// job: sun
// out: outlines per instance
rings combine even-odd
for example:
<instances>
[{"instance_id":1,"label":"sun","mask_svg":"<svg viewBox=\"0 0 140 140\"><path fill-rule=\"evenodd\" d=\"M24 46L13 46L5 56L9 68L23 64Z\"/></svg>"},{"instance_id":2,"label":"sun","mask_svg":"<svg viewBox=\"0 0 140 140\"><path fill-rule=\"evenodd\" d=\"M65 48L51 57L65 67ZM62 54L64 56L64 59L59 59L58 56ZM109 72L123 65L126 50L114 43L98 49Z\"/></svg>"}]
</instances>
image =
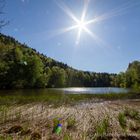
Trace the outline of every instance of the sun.
<instances>
[{"instance_id":1,"label":"sun","mask_svg":"<svg viewBox=\"0 0 140 140\"><path fill-rule=\"evenodd\" d=\"M86 21L83 20L85 19L80 19L82 20L77 20L76 22L76 26L75 26L78 31L77 39L76 40L76 44L79 44L82 32L85 31L85 33L87 29L86 26Z\"/></svg>"},{"instance_id":2,"label":"sun","mask_svg":"<svg viewBox=\"0 0 140 140\"><path fill-rule=\"evenodd\" d=\"M99 37L92 31L87 27L87 25L92 24L94 25L95 24L98 22L100 22L115 16L121 15L124 10L130 7L130 6L126 4L126 6L120 8L120 7L113 9L109 12L107 13L105 13L99 16L96 16L96 17L89 20L87 20L87 13L90 0L82 0L84 1L84 5L83 10L81 14L81 17L77 18L75 14L73 14L73 13L69 7L67 7L67 5L60 0L58 4L57 0L56 3L71 19L75 22L75 24L70 26L71 27L63 28L57 31L56 34L57 35L73 30L77 30L77 35L75 43L78 44L80 43L80 39L83 32L89 34L94 40L97 44L104 44L104 41L101 40L100 37Z\"/></svg>"},{"instance_id":3,"label":"sun","mask_svg":"<svg viewBox=\"0 0 140 140\"><path fill-rule=\"evenodd\" d=\"M95 38L95 36L87 27L87 25L93 23L94 21L89 20L85 20L87 15L87 13L89 2L91 0L85 0L85 2L83 10L81 14L81 17L79 18L76 17L69 8L69 7L66 6L62 1L56 4L75 22L75 24L69 27L62 29L59 34L67 32L75 29L77 30L77 33L76 42L74 43L79 44L80 42L81 34L84 32L89 34L91 36Z\"/></svg>"},{"instance_id":4,"label":"sun","mask_svg":"<svg viewBox=\"0 0 140 140\"><path fill-rule=\"evenodd\" d=\"M84 30L85 27L86 29L86 22L81 20L77 23L77 28L80 30Z\"/></svg>"}]
</instances>

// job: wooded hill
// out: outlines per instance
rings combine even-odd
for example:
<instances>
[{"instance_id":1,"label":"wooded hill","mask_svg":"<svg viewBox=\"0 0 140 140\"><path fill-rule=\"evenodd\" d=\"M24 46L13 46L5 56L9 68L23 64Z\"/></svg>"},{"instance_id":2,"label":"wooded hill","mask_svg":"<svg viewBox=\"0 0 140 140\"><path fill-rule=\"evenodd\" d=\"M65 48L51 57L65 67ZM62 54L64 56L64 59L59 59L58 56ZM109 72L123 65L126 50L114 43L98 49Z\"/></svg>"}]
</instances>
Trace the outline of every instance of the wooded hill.
<instances>
[{"instance_id":1,"label":"wooded hill","mask_svg":"<svg viewBox=\"0 0 140 140\"><path fill-rule=\"evenodd\" d=\"M36 51L36 50L29 47L25 44L20 43L12 37L1 34L0 35L0 87L1 89L14 88L31 88L54 87L112 87L116 86L129 87L133 85L135 86L139 86L140 84L140 62L136 61L132 64L130 64L127 71L127 75L133 75L135 73L136 80L132 77L134 76L129 76L129 83L126 82L126 74L124 73L120 73L119 75L115 74L104 73L100 73L84 71L77 70L61 62L56 61ZM135 70L131 70L132 66L136 69L137 66L139 68L135 72ZM135 84L132 82L137 82ZM133 71L133 74L132 73L131 71Z\"/></svg>"}]
</instances>

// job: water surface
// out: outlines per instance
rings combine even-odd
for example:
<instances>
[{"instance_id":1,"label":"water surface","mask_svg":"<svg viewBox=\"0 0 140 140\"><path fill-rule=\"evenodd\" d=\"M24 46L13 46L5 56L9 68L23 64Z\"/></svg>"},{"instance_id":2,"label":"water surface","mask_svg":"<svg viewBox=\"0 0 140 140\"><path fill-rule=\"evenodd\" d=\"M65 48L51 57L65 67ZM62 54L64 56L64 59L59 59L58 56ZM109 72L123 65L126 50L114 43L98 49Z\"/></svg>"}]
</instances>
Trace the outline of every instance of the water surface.
<instances>
[{"instance_id":1,"label":"water surface","mask_svg":"<svg viewBox=\"0 0 140 140\"><path fill-rule=\"evenodd\" d=\"M86 88L77 87L73 88L62 88L52 89L54 90L63 92L67 94L67 93L72 94L102 94L115 93L113 94L122 93L127 93L131 90L130 89L122 88L106 87L98 87L94 88L96 87L92 88Z\"/></svg>"},{"instance_id":2,"label":"water surface","mask_svg":"<svg viewBox=\"0 0 140 140\"><path fill-rule=\"evenodd\" d=\"M37 96L53 94L55 95L56 94L105 94L112 93L116 94L121 93L129 93L130 91L130 89L120 88L111 88L113 87L109 88L110 87L104 88L106 87L100 88L102 87L98 88L94 88L96 87L92 88L77 87L73 88L73 87L71 88L54 88L38 89L30 89L14 90L0 90L0 94L1 96L4 95L23 95L27 96L32 95L37 95Z\"/></svg>"}]
</instances>

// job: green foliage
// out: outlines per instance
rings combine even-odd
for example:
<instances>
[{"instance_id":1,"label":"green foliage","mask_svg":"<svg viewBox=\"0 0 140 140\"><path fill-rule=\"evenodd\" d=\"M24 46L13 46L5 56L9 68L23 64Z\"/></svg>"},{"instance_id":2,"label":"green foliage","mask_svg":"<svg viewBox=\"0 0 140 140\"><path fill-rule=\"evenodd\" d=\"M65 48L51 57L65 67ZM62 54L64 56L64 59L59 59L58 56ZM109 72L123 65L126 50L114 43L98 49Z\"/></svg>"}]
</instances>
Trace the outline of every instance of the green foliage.
<instances>
[{"instance_id":1,"label":"green foliage","mask_svg":"<svg viewBox=\"0 0 140 140\"><path fill-rule=\"evenodd\" d=\"M22 91L20 92L21 91L16 92L18 91L13 92L16 93L11 96L6 94L7 93L6 91L5 96L1 95L0 98L0 105L5 105L3 106L19 104L31 103L44 102L48 104L52 104L54 107L58 107L62 105L70 104L74 104L83 101L88 101L96 98L101 99L109 100L120 99L130 99L135 97L135 94L116 94L83 94L82 95L76 94L65 94L65 95L60 93L58 94L54 92L50 92L47 94L38 94L39 93L43 91L37 92L37 96L38 95L36 99L36 95L32 94L32 90L25 90L28 96L24 95L22 95ZM28 95L28 93L29 93L31 94Z\"/></svg>"},{"instance_id":2,"label":"green foliage","mask_svg":"<svg viewBox=\"0 0 140 140\"><path fill-rule=\"evenodd\" d=\"M126 74L122 72L117 75L116 82L117 86L122 87L122 88L126 87Z\"/></svg>"},{"instance_id":3,"label":"green foliage","mask_svg":"<svg viewBox=\"0 0 140 140\"><path fill-rule=\"evenodd\" d=\"M1 89L8 88L32 88L37 87L35 88L50 87L85 87L115 87L113 86L122 87L131 87L135 88L140 89L140 62L136 61L130 64L126 72L124 73L116 74L100 73L84 71L79 71L72 68L68 66L67 65L49 58L42 54L39 54L35 49L29 48L26 44L22 44L15 40L14 38L0 34L0 87Z\"/></svg>"},{"instance_id":4,"label":"green foliage","mask_svg":"<svg viewBox=\"0 0 140 140\"><path fill-rule=\"evenodd\" d=\"M31 86L32 87L36 85L36 81L38 84L41 79L43 75L43 64L41 60L38 56L34 55L36 56L33 56L29 57L27 62L28 64L26 71L27 77L26 75L27 80L26 84L28 85L26 86Z\"/></svg>"},{"instance_id":5,"label":"green foliage","mask_svg":"<svg viewBox=\"0 0 140 140\"><path fill-rule=\"evenodd\" d=\"M120 126L124 129L126 128L126 123L127 123L125 114L123 113L119 113L118 118Z\"/></svg>"},{"instance_id":6,"label":"green foliage","mask_svg":"<svg viewBox=\"0 0 140 140\"><path fill-rule=\"evenodd\" d=\"M124 111L125 116L131 118L129 119L140 120L140 114L137 110L128 108L127 107Z\"/></svg>"},{"instance_id":7,"label":"green foliage","mask_svg":"<svg viewBox=\"0 0 140 140\"><path fill-rule=\"evenodd\" d=\"M128 128L132 131L135 131L136 132L140 130L139 124L140 120L140 115L138 111L134 109L129 108L125 108L124 112L119 113L118 118L120 126L121 126L125 131L127 127ZM127 121L127 119L132 121L129 121L131 122ZM129 122L129 124L126 123Z\"/></svg>"},{"instance_id":8,"label":"green foliage","mask_svg":"<svg viewBox=\"0 0 140 140\"><path fill-rule=\"evenodd\" d=\"M14 139L10 136L0 136L0 140L12 140Z\"/></svg>"},{"instance_id":9,"label":"green foliage","mask_svg":"<svg viewBox=\"0 0 140 140\"><path fill-rule=\"evenodd\" d=\"M67 121L67 129L73 130L71 129L75 130L76 125L76 121L75 118L69 117Z\"/></svg>"},{"instance_id":10,"label":"green foliage","mask_svg":"<svg viewBox=\"0 0 140 140\"><path fill-rule=\"evenodd\" d=\"M41 59L35 51L29 48L28 49L26 45L23 45L19 43L12 38L0 34L0 54L1 52L0 61L0 88L15 88L34 87L44 87L46 83L44 68L44 66Z\"/></svg>"},{"instance_id":11,"label":"green foliage","mask_svg":"<svg viewBox=\"0 0 140 140\"><path fill-rule=\"evenodd\" d=\"M96 133L98 136L102 136L107 134L109 126L109 122L108 118L103 119L97 126L96 129Z\"/></svg>"},{"instance_id":12,"label":"green foliage","mask_svg":"<svg viewBox=\"0 0 140 140\"><path fill-rule=\"evenodd\" d=\"M125 73L121 73L117 75L116 82L117 80L117 86L123 87L127 87L130 88L130 87L135 89L140 90L140 63L139 61L135 61L131 63L130 63Z\"/></svg>"},{"instance_id":13,"label":"green foliage","mask_svg":"<svg viewBox=\"0 0 140 140\"><path fill-rule=\"evenodd\" d=\"M57 118L53 118L53 126L55 129L60 122L59 118L55 117Z\"/></svg>"},{"instance_id":14,"label":"green foliage","mask_svg":"<svg viewBox=\"0 0 140 140\"><path fill-rule=\"evenodd\" d=\"M15 51L15 60L18 62L16 63L21 62L22 64L23 58L23 54L20 48L18 47L16 47L14 51Z\"/></svg>"},{"instance_id":15,"label":"green foliage","mask_svg":"<svg viewBox=\"0 0 140 140\"><path fill-rule=\"evenodd\" d=\"M129 124L129 130L131 130L133 132L140 132L140 128L139 123L131 122Z\"/></svg>"},{"instance_id":16,"label":"green foliage","mask_svg":"<svg viewBox=\"0 0 140 140\"><path fill-rule=\"evenodd\" d=\"M7 119L9 109L6 105L2 105L1 107L0 105L0 122L5 122Z\"/></svg>"},{"instance_id":17,"label":"green foliage","mask_svg":"<svg viewBox=\"0 0 140 140\"><path fill-rule=\"evenodd\" d=\"M70 135L66 133L67 134L64 134L63 140L72 140L72 139Z\"/></svg>"},{"instance_id":18,"label":"green foliage","mask_svg":"<svg viewBox=\"0 0 140 140\"><path fill-rule=\"evenodd\" d=\"M128 68L126 72L129 77L129 82L131 85L131 87L138 89L140 89L140 62L139 61L135 61L132 63L130 63Z\"/></svg>"},{"instance_id":19,"label":"green foliage","mask_svg":"<svg viewBox=\"0 0 140 140\"><path fill-rule=\"evenodd\" d=\"M62 69L56 66L52 67L51 73L49 81L49 86L52 87L64 87L65 85L65 73L64 69Z\"/></svg>"}]
</instances>

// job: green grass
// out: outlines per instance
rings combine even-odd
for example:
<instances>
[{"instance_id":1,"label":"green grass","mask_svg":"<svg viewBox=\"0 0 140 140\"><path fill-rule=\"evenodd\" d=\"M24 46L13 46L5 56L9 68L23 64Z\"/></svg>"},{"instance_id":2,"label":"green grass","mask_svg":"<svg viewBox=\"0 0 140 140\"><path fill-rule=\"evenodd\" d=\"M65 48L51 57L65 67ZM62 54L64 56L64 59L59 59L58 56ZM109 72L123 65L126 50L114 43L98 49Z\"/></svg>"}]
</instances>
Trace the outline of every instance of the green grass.
<instances>
[{"instance_id":1,"label":"green grass","mask_svg":"<svg viewBox=\"0 0 140 140\"><path fill-rule=\"evenodd\" d=\"M126 108L124 111L125 116L131 118L129 119L139 120L140 122L140 113L138 111L134 109Z\"/></svg>"},{"instance_id":2,"label":"green grass","mask_svg":"<svg viewBox=\"0 0 140 140\"><path fill-rule=\"evenodd\" d=\"M133 132L137 132L140 133L140 125L137 123L134 122L132 123L133 122L129 123L129 130Z\"/></svg>"},{"instance_id":3,"label":"green grass","mask_svg":"<svg viewBox=\"0 0 140 140\"><path fill-rule=\"evenodd\" d=\"M72 139L70 135L66 133L67 134L64 134L63 140L72 140Z\"/></svg>"},{"instance_id":4,"label":"green grass","mask_svg":"<svg viewBox=\"0 0 140 140\"><path fill-rule=\"evenodd\" d=\"M57 106L71 104L71 105L81 101L88 101L94 99L114 100L119 99L125 99L140 98L140 94L129 93L127 94L119 93L121 94L108 93L110 94L54 94L38 95L34 96L36 95L23 96L25 95L8 95L0 96L0 105L7 105L24 104L29 103L44 102L48 104L51 104L57 107Z\"/></svg>"},{"instance_id":5,"label":"green grass","mask_svg":"<svg viewBox=\"0 0 140 140\"><path fill-rule=\"evenodd\" d=\"M107 134L109 127L109 122L108 118L103 119L99 124L98 124L96 128L96 132L97 136L103 136Z\"/></svg>"},{"instance_id":6,"label":"green grass","mask_svg":"<svg viewBox=\"0 0 140 140\"><path fill-rule=\"evenodd\" d=\"M0 140L13 140L13 139L11 136L7 136L3 137L5 136L0 136Z\"/></svg>"},{"instance_id":7,"label":"green grass","mask_svg":"<svg viewBox=\"0 0 140 140\"><path fill-rule=\"evenodd\" d=\"M139 125L140 121L140 115L139 111L138 111L135 109L129 108L125 108L125 110L124 111L119 113L118 118L119 123L121 127L122 127L125 131L127 127L128 128L132 131L137 131L135 132L139 131L140 127ZM129 124L130 125L127 124L128 122Z\"/></svg>"},{"instance_id":8,"label":"green grass","mask_svg":"<svg viewBox=\"0 0 140 140\"><path fill-rule=\"evenodd\" d=\"M56 118L58 117L54 118L53 119L53 126L55 129L60 122L60 118Z\"/></svg>"},{"instance_id":9,"label":"green grass","mask_svg":"<svg viewBox=\"0 0 140 140\"><path fill-rule=\"evenodd\" d=\"M8 114L9 110L10 110L8 106L4 105L1 105L0 108L0 123L3 123L7 120L8 116L7 118Z\"/></svg>"},{"instance_id":10,"label":"green grass","mask_svg":"<svg viewBox=\"0 0 140 140\"><path fill-rule=\"evenodd\" d=\"M76 126L76 122L75 118L71 117L70 116L67 120L67 129L71 130L75 130Z\"/></svg>"},{"instance_id":11,"label":"green grass","mask_svg":"<svg viewBox=\"0 0 140 140\"><path fill-rule=\"evenodd\" d=\"M127 125L126 126L127 122L126 117L124 113L120 112L122 113L119 113L118 118L119 123L122 128L125 129Z\"/></svg>"}]
</instances>

